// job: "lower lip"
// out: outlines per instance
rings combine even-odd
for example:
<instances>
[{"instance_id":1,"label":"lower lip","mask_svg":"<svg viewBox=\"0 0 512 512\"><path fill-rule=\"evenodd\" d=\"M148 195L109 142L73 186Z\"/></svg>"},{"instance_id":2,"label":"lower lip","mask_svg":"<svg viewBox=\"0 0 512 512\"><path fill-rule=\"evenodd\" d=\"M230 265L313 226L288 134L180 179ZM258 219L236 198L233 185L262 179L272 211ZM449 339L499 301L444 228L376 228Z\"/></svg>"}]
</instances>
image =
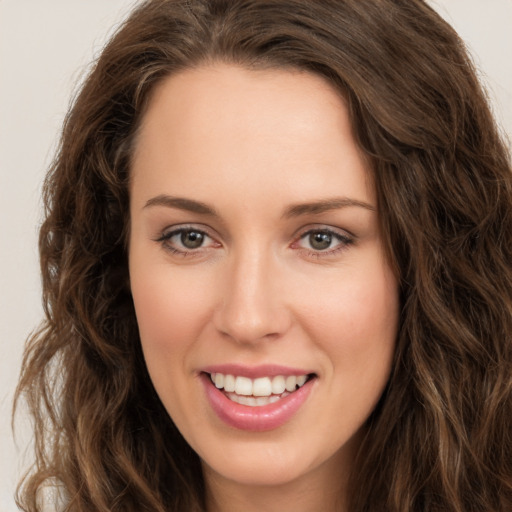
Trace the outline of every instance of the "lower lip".
<instances>
[{"instance_id":1,"label":"lower lip","mask_svg":"<svg viewBox=\"0 0 512 512\"><path fill-rule=\"evenodd\" d=\"M261 406L247 406L231 401L223 392L216 388L207 374L202 374L201 379L203 383L209 403L214 411L220 419L230 426L240 430L253 431L267 431L279 428L290 420L304 403L308 397L315 379L311 379L305 384L294 392L274 403Z\"/></svg>"}]
</instances>

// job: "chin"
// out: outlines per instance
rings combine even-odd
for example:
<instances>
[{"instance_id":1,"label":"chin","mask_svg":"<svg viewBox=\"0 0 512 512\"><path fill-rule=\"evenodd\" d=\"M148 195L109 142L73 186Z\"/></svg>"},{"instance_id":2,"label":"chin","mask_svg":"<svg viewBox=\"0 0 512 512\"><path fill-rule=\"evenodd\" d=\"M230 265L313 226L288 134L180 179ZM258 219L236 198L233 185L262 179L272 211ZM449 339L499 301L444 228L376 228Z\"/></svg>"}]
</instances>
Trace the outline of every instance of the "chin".
<instances>
[{"instance_id":1,"label":"chin","mask_svg":"<svg viewBox=\"0 0 512 512\"><path fill-rule=\"evenodd\" d=\"M274 439L266 443L255 441L230 447L224 446L218 450L217 456L209 456L207 460L202 459L204 471L209 474L215 474L221 478L243 486L258 487L277 487L300 482L304 477L305 481L312 476L329 474L334 478L340 478L345 474L353 459L354 448L358 442L359 435L349 439L338 451L326 450L305 439L299 442L288 443L278 440L275 432L270 434Z\"/></svg>"}]
</instances>

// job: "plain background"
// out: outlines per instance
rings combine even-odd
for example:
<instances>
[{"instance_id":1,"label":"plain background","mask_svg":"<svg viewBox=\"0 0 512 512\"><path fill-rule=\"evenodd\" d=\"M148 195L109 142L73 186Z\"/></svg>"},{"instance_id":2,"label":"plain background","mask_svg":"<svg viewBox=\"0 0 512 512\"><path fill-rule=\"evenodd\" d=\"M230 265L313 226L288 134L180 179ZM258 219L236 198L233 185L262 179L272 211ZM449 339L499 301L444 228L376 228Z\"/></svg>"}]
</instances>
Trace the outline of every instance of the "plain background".
<instances>
[{"instance_id":1,"label":"plain background","mask_svg":"<svg viewBox=\"0 0 512 512\"><path fill-rule=\"evenodd\" d=\"M1 345L0 368L0 512L14 512L16 508L12 497L17 479L31 458L27 448L30 438L30 425L22 410L17 420L17 437L13 438L10 422L12 398L19 371L24 340L37 326L42 316L37 248L37 232L41 219L40 191L42 182L56 145L60 128L72 94L106 40L137 0L0 0L0 341ZM457 30L467 44L476 62L493 103L495 112L506 134L512 140L512 0L431 0L432 4Z\"/></svg>"}]
</instances>

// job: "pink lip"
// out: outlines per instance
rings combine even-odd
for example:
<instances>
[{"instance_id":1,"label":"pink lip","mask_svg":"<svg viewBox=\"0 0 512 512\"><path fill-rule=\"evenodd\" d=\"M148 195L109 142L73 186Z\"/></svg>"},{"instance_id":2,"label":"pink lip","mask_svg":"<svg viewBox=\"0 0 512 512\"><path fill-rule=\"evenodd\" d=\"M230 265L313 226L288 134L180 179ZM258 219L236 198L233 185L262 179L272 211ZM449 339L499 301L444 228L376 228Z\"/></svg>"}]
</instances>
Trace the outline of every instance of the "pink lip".
<instances>
[{"instance_id":1,"label":"pink lip","mask_svg":"<svg viewBox=\"0 0 512 512\"><path fill-rule=\"evenodd\" d=\"M300 388L276 402L268 405L253 407L239 404L230 400L223 392L215 387L210 378L205 372L200 375L210 406L219 418L228 425L237 429L242 430L259 432L273 430L287 423L305 402L310 394L315 379L310 380ZM303 372L290 374L302 376ZM241 373L232 372L237 376ZM276 373L276 375L283 375L283 373ZM268 376L269 372L264 374Z\"/></svg>"},{"instance_id":2,"label":"pink lip","mask_svg":"<svg viewBox=\"0 0 512 512\"><path fill-rule=\"evenodd\" d=\"M220 365L212 365L201 369L200 371L211 374L212 373L217 373L228 374L236 376L241 376L253 379L261 377L274 377L279 375L288 376L293 376L307 375L313 373L312 371L284 366L276 365L262 365L250 367L248 366L233 364L222 364Z\"/></svg>"}]
</instances>

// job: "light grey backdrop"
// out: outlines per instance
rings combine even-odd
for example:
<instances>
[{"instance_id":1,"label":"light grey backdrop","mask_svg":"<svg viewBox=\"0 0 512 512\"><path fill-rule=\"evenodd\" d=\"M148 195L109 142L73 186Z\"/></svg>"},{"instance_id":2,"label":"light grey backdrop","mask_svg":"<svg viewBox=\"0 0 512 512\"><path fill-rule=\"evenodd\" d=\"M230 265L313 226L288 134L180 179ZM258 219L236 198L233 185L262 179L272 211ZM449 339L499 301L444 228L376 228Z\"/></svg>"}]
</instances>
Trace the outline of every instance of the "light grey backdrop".
<instances>
[{"instance_id":1,"label":"light grey backdrop","mask_svg":"<svg viewBox=\"0 0 512 512\"><path fill-rule=\"evenodd\" d=\"M29 458L26 453L30 435L29 421L21 414L18 423L18 440L14 442L10 425L12 398L19 370L23 343L28 334L36 327L41 317L39 274L37 256L37 229L41 216L40 189L45 171L50 161L71 94L93 58L97 55L105 41L136 0L0 0L0 344L0 512L16 511L12 496L16 481ZM459 32L470 48L490 93L497 116L508 136L512 136L512 0L432 0L432 4Z\"/></svg>"}]
</instances>

